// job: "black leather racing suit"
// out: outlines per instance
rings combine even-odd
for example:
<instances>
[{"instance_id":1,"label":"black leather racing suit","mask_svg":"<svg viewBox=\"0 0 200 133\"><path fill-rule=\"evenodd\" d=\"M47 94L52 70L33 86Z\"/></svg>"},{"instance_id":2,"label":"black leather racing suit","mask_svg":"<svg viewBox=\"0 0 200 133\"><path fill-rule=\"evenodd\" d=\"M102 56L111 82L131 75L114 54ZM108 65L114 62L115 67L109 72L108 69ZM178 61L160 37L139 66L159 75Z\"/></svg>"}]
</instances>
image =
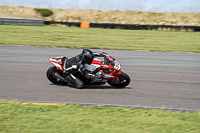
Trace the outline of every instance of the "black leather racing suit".
<instances>
[{"instance_id":1,"label":"black leather racing suit","mask_svg":"<svg viewBox=\"0 0 200 133\"><path fill-rule=\"evenodd\" d=\"M67 78L72 82L74 83L77 88L82 88L84 84L83 83L82 81L75 76L74 75L73 73L77 72L78 70L84 75L85 66L86 65L82 64L82 55L80 54L75 57L73 57L69 59L65 60L64 65L64 73Z\"/></svg>"},{"instance_id":2,"label":"black leather racing suit","mask_svg":"<svg viewBox=\"0 0 200 133\"><path fill-rule=\"evenodd\" d=\"M65 77L75 84L76 88L82 88L84 84L81 80L74 75L75 72L79 71L83 76L88 77L99 78L99 75L91 74L87 74L85 68L85 63L83 63L82 58L83 58L82 54L80 54L76 56L69 59L65 60L64 65L64 71ZM104 56L102 52L102 54L98 53L95 52L94 54L93 52L94 56L98 57L100 56Z\"/></svg>"}]
</instances>

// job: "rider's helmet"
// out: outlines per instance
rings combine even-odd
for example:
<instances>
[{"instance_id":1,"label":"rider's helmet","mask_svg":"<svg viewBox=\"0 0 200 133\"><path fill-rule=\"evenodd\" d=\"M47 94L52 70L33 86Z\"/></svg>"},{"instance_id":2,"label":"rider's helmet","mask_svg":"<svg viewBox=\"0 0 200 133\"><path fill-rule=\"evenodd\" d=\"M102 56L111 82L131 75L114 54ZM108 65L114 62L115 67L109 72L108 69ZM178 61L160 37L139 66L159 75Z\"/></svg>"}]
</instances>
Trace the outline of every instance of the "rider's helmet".
<instances>
[{"instance_id":1,"label":"rider's helmet","mask_svg":"<svg viewBox=\"0 0 200 133\"><path fill-rule=\"evenodd\" d=\"M82 63L91 64L93 62L94 56L92 51L88 49L83 49L82 54Z\"/></svg>"}]
</instances>

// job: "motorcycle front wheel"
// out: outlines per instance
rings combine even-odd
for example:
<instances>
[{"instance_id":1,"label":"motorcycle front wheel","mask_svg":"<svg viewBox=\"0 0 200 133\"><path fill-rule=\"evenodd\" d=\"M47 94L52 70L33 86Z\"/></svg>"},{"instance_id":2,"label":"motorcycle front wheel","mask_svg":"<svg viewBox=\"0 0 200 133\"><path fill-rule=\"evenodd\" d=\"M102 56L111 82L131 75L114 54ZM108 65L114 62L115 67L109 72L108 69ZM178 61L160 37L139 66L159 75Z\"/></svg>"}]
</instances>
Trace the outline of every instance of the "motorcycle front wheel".
<instances>
[{"instance_id":1,"label":"motorcycle front wheel","mask_svg":"<svg viewBox=\"0 0 200 133\"><path fill-rule=\"evenodd\" d=\"M109 80L107 83L112 86L115 87L123 88L124 87L128 85L129 85L130 81L130 77L125 73L123 73L123 74L118 76L119 80L119 83L118 83L113 79Z\"/></svg>"}]
</instances>

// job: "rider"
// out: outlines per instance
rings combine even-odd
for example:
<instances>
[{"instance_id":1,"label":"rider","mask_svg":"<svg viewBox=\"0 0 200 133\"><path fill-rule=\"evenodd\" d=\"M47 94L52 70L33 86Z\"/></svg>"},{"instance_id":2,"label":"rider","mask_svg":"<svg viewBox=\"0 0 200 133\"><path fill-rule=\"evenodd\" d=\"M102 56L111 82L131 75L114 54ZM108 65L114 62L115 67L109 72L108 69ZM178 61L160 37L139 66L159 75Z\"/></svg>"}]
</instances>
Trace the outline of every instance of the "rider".
<instances>
[{"instance_id":1,"label":"rider","mask_svg":"<svg viewBox=\"0 0 200 133\"><path fill-rule=\"evenodd\" d=\"M86 73L85 68L85 64L91 64L93 62L94 56L104 56L105 54L106 53L99 54L101 53L93 53L91 50L87 49L83 49L81 54L78 55L69 59L65 60L64 65L64 71L65 77L75 84L76 87L78 88L82 88L84 84L83 83L80 79L75 76L74 73L77 73L75 72L80 71L82 75L85 75L83 76L88 77L99 78L99 75L91 74Z\"/></svg>"}]
</instances>

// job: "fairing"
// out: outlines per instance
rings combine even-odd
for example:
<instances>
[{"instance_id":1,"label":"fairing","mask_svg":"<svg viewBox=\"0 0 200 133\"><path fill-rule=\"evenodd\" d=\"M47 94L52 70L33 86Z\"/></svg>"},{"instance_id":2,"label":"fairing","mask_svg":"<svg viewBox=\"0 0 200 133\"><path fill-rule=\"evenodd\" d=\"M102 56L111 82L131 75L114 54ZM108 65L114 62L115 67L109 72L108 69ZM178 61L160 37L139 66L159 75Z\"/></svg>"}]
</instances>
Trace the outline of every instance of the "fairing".
<instances>
[{"instance_id":1,"label":"fairing","mask_svg":"<svg viewBox=\"0 0 200 133\"><path fill-rule=\"evenodd\" d=\"M48 61L52 62L57 68L59 70L63 71L63 60L68 59L64 56L62 57L53 57L48 59Z\"/></svg>"}]
</instances>

